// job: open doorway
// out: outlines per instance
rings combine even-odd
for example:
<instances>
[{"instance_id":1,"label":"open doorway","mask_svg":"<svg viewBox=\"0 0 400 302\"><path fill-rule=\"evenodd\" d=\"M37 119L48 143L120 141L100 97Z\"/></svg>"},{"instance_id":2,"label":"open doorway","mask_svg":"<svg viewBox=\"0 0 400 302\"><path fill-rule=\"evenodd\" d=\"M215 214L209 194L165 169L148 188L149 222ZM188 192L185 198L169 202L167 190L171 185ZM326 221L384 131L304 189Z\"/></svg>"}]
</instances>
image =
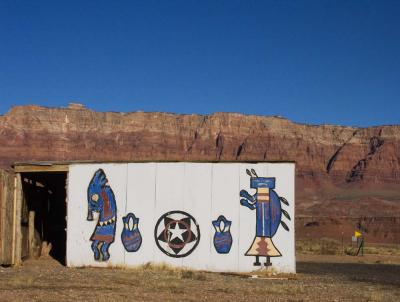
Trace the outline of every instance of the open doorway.
<instances>
[{"instance_id":1,"label":"open doorway","mask_svg":"<svg viewBox=\"0 0 400 302\"><path fill-rule=\"evenodd\" d=\"M23 196L21 216L22 250L22 258L43 256L48 255L65 265L66 247L66 188L67 172L31 172L29 173L21 173Z\"/></svg>"}]
</instances>

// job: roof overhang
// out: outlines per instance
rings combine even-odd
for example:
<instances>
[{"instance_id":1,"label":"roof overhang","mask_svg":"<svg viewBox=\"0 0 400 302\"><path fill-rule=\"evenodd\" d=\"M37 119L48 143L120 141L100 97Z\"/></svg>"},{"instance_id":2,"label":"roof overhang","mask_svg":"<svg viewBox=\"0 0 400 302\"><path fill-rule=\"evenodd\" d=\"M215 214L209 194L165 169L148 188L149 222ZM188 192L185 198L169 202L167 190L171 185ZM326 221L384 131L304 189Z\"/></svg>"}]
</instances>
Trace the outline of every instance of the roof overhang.
<instances>
[{"instance_id":1,"label":"roof overhang","mask_svg":"<svg viewBox=\"0 0 400 302\"><path fill-rule=\"evenodd\" d=\"M79 161L47 162L16 162L13 166L14 172L19 173L24 173L47 172L69 172L69 166L75 164L103 164L112 163L119 164L136 163L157 162L161 163L172 162L179 162L202 163L250 163L254 164L259 163L291 163L295 164L295 161L253 161L249 160L243 161L189 161L181 160L177 161L169 160L145 160L141 161L103 161L105 162L97 161Z\"/></svg>"},{"instance_id":2,"label":"roof overhang","mask_svg":"<svg viewBox=\"0 0 400 302\"><path fill-rule=\"evenodd\" d=\"M69 164L57 163L52 163L39 162L35 163L15 163L14 166L14 171L17 173L26 173L45 172L68 172L69 170Z\"/></svg>"}]
</instances>

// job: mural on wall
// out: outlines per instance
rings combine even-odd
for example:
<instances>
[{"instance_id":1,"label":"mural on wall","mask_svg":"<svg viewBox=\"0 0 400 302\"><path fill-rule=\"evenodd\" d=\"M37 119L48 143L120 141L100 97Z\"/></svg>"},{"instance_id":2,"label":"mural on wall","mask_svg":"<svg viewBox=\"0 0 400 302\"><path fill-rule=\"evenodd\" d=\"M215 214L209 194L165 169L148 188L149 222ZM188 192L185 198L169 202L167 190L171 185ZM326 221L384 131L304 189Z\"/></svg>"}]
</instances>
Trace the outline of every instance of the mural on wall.
<instances>
[{"instance_id":1,"label":"mural on wall","mask_svg":"<svg viewBox=\"0 0 400 302\"><path fill-rule=\"evenodd\" d=\"M87 191L88 207L87 221L92 221L94 212L99 213L97 224L93 233L90 238L92 242L91 248L92 248L94 255L94 259L97 261L107 261L110 257L109 251L109 246L114 242L115 236L117 214L116 201L113 191L109 185L105 172L101 168L95 172L95 173L89 184Z\"/></svg>"},{"instance_id":2,"label":"mural on wall","mask_svg":"<svg viewBox=\"0 0 400 302\"><path fill-rule=\"evenodd\" d=\"M278 273L296 273L294 217L295 209L295 163L241 162L234 163L210 162L164 162L100 163L74 163L69 166L67 191L68 199L67 208L66 265L70 267L90 266L95 267L131 267L148 263L161 264L218 272L250 272L272 262L273 269Z\"/></svg>"},{"instance_id":3,"label":"mural on wall","mask_svg":"<svg viewBox=\"0 0 400 302\"><path fill-rule=\"evenodd\" d=\"M228 254L231 248L232 244L232 236L230 232L230 228L232 223L232 221L227 220L224 215L220 215L217 219L217 220L212 221L212 223L215 229L215 232L213 240L214 246L216 251L221 254Z\"/></svg>"},{"instance_id":4,"label":"mural on wall","mask_svg":"<svg viewBox=\"0 0 400 302\"><path fill-rule=\"evenodd\" d=\"M163 214L157 221L154 232L155 240L158 247L165 255L176 258L185 257L191 254L195 249L199 243L200 239L200 228L194 217L187 213L182 211L173 211Z\"/></svg>"},{"instance_id":5,"label":"mural on wall","mask_svg":"<svg viewBox=\"0 0 400 302\"><path fill-rule=\"evenodd\" d=\"M142 242L142 238L138 227L139 219L133 213L129 213L124 217L122 218L124 227L121 234L121 240L126 251L129 252L134 252L138 251L140 247Z\"/></svg>"},{"instance_id":6,"label":"mural on wall","mask_svg":"<svg viewBox=\"0 0 400 302\"><path fill-rule=\"evenodd\" d=\"M271 266L270 257L277 257L282 256L281 252L277 249L272 241L272 238L276 233L280 225L287 231L289 231L288 227L281 219L282 213L287 219L291 219L287 211L281 208L281 203L289 205L286 199L278 196L278 194L273 190L275 187L275 178L271 177L258 177L258 176L253 168L251 172L246 168L246 172L250 177L250 188L255 189L256 193L252 195L245 190L240 190L240 197L242 197L240 204L252 210L256 210L256 235L250 247L245 254L247 256L255 256L254 266L260 266L259 257L264 256L266 259L265 266Z\"/></svg>"}]
</instances>

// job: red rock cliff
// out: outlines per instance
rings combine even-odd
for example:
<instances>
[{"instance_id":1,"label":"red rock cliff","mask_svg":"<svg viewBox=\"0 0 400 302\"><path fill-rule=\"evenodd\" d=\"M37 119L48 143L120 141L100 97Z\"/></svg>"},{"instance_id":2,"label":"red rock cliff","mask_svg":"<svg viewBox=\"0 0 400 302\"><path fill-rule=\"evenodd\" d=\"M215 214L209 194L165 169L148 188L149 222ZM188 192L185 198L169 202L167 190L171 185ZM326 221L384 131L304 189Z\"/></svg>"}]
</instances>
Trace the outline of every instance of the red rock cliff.
<instances>
[{"instance_id":1,"label":"red rock cliff","mask_svg":"<svg viewBox=\"0 0 400 302\"><path fill-rule=\"evenodd\" d=\"M13 107L6 115L0 117L0 165L8 166L18 161L96 160L101 161L170 160L239 161L296 161L297 177L296 185L297 203L297 215L392 216L400 210L400 126L381 126L366 128L360 128L324 125L316 126L297 124L283 118L225 113L217 113L207 116L136 112L132 113L96 112L77 106L66 108L48 108L36 106Z\"/></svg>"}]
</instances>

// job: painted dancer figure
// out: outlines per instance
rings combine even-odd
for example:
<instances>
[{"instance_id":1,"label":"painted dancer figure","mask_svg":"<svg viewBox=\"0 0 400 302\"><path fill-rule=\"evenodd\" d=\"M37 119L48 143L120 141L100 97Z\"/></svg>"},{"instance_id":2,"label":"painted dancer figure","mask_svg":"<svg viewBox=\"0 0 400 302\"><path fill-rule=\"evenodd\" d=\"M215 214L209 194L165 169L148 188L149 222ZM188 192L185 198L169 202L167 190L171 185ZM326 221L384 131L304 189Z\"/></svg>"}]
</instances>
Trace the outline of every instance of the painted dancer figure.
<instances>
[{"instance_id":1,"label":"painted dancer figure","mask_svg":"<svg viewBox=\"0 0 400 302\"><path fill-rule=\"evenodd\" d=\"M254 169L251 169L251 173L247 168L246 172L250 177L250 187L257 190L254 195L250 195L246 190L241 190L239 195L243 198L240 201L241 205L246 207L252 210L256 210L256 235L250 247L245 254L247 256L255 256L257 261L253 262L255 266L260 266L259 256L267 257L264 266L271 266L270 257L277 257L282 256L281 252L277 249L272 241L272 237L276 234L280 224L286 231L290 231L288 227L281 219L282 213L287 219L291 220L289 214L281 208L281 202L287 205L289 205L286 199L278 196L274 190L275 186L275 178L258 177Z\"/></svg>"},{"instance_id":2,"label":"painted dancer figure","mask_svg":"<svg viewBox=\"0 0 400 302\"><path fill-rule=\"evenodd\" d=\"M88 187L87 195L88 201L88 212L87 221L93 221L93 212L98 212L99 216L97 224L93 233L90 239L92 243L91 247L93 251L95 261L107 261L110 257L109 251L109 246L114 242L116 226L117 212L116 202L114 194L108 182L105 172L101 169L98 169L95 173Z\"/></svg>"}]
</instances>

